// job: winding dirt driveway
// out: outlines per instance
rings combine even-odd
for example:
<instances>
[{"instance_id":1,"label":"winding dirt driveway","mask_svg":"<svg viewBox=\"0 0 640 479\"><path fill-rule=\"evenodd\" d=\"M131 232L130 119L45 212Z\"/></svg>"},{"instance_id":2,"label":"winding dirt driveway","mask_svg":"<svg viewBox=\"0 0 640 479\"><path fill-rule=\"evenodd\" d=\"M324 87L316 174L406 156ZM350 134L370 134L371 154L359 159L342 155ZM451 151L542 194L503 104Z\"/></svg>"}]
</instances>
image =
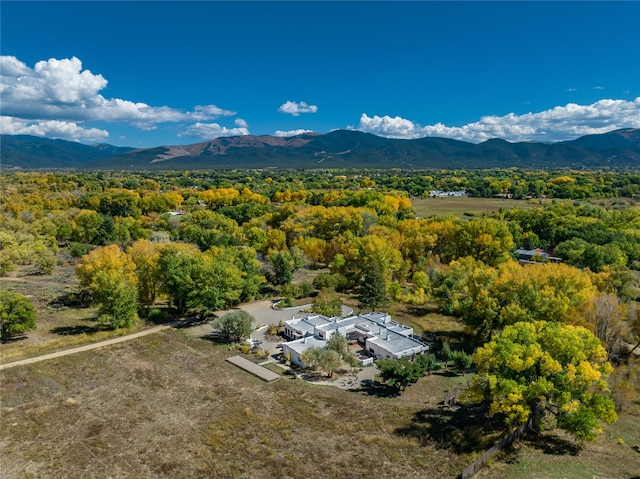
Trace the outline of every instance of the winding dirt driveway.
<instances>
[{"instance_id":1,"label":"winding dirt driveway","mask_svg":"<svg viewBox=\"0 0 640 479\"><path fill-rule=\"evenodd\" d=\"M127 341L168 329L172 327L170 324L152 327L146 330L131 334L91 344L75 347L68 349L31 358L24 359L11 362L0 365L0 370L11 368L17 366L29 364L73 354L119 343Z\"/></svg>"}]
</instances>

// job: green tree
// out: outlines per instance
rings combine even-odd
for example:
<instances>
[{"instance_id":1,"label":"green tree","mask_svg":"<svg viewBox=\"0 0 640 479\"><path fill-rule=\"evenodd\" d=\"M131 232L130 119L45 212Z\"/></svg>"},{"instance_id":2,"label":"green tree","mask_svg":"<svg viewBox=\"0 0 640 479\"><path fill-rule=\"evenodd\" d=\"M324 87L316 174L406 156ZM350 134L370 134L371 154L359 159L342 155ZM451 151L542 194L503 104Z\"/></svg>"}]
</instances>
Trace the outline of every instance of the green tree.
<instances>
[{"instance_id":1,"label":"green tree","mask_svg":"<svg viewBox=\"0 0 640 479\"><path fill-rule=\"evenodd\" d=\"M467 370L471 367L472 363L472 357L468 354L463 351L455 351L453 354L453 362L456 369L462 372L463 376L464 376Z\"/></svg>"},{"instance_id":2,"label":"green tree","mask_svg":"<svg viewBox=\"0 0 640 479\"><path fill-rule=\"evenodd\" d=\"M519 322L506 327L489 342L475 351L472 361L477 365L478 375L473 378L471 388L465 394L468 400L475 403L486 402L490 415L501 417L509 428L514 429L532 419L537 430L542 413L555 415L559 426L574 434L579 440L591 440L601 431L600 420L609 423L617 420L614 403L608 395L607 375L613 370L607 360L607 355L599 340L587 329L560 323L538 321L534 322Z\"/></svg>"},{"instance_id":3,"label":"green tree","mask_svg":"<svg viewBox=\"0 0 640 479\"><path fill-rule=\"evenodd\" d=\"M341 364L341 358L339 354L335 351L327 349L322 349L320 355L318 365L318 369L326 373L327 377L331 378L336 371L340 368Z\"/></svg>"},{"instance_id":4,"label":"green tree","mask_svg":"<svg viewBox=\"0 0 640 479\"><path fill-rule=\"evenodd\" d=\"M33 305L28 298L21 294L4 290L0 290L0 340L5 341L15 335L36 329L36 313Z\"/></svg>"},{"instance_id":5,"label":"green tree","mask_svg":"<svg viewBox=\"0 0 640 479\"><path fill-rule=\"evenodd\" d=\"M135 270L138 281L138 296L141 303L147 307L151 306L155 302L157 288L159 281L159 275L160 271L158 262L160 255L156 244L146 239L136 241L127 251L129 256L135 264Z\"/></svg>"},{"instance_id":6,"label":"green tree","mask_svg":"<svg viewBox=\"0 0 640 479\"><path fill-rule=\"evenodd\" d=\"M346 337L337 330L327 341L326 345L326 349L334 351L338 353L342 359L346 359L350 353L348 343Z\"/></svg>"},{"instance_id":7,"label":"green tree","mask_svg":"<svg viewBox=\"0 0 640 479\"><path fill-rule=\"evenodd\" d=\"M340 356L336 351L323 348L317 348L313 347L304 351L301 356L301 360L306 367L315 371L321 371L327 374L327 377L332 377L334 372L335 372L341 367L341 360Z\"/></svg>"},{"instance_id":8,"label":"green tree","mask_svg":"<svg viewBox=\"0 0 640 479\"><path fill-rule=\"evenodd\" d=\"M415 362L420 371L421 377L428 373L429 375L433 371L438 369L436 357L434 354L421 354L416 357Z\"/></svg>"},{"instance_id":9,"label":"green tree","mask_svg":"<svg viewBox=\"0 0 640 479\"><path fill-rule=\"evenodd\" d=\"M188 306L192 308L198 308L203 311L213 311L237 304L243 292L243 273L236 263L236 257L232 248L213 248L205 253L194 257L194 261L190 272L194 287L188 294Z\"/></svg>"},{"instance_id":10,"label":"green tree","mask_svg":"<svg viewBox=\"0 0 640 479\"><path fill-rule=\"evenodd\" d=\"M220 329L229 342L239 341L249 336L253 329L252 322L253 324L254 318L247 312L240 310L225 314L213 323L214 327Z\"/></svg>"},{"instance_id":11,"label":"green tree","mask_svg":"<svg viewBox=\"0 0 640 479\"><path fill-rule=\"evenodd\" d=\"M340 298L336 292L327 288L323 288L314 299L312 303L312 312L329 317L340 316L341 302Z\"/></svg>"},{"instance_id":12,"label":"green tree","mask_svg":"<svg viewBox=\"0 0 640 479\"><path fill-rule=\"evenodd\" d=\"M287 250L283 250L276 253L269 255L268 260L273 267L274 272L273 279L273 283L277 285L283 285L290 284L293 278L293 273L303 265L301 256Z\"/></svg>"},{"instance_id":13,"label":"green tree","mask_svg":"<svg viewBox=\"0 0 640 479\"><path fill-rule=\"evenodd\" d=\"M376 308L388 305L388 291L385 277L381 268L377 263L372 263L364 273L364 277L358 289L357 298L358 296L358 304L361 309L370 308L373 312Z\"/></svg>"},{"instance_id":14,"label":"green tree","mask_svg":"<svg viewBox=\"0 0 640 479\"><path fill-rule=\"evenodd\" d=\"M159 248L160 255L158 259L160 288L168 295L179 314L185 313L187 306L187 300L190 293L196 286L192 278L191 272L193 268L193 264L201 253L192 245L180 243L169 243Z\"/></svg>"},{"instance_id":15,"label":"green tree","mask_svg":"<svg viewBox=\"0 0 640 479\"><path fill-rule=\"evenodd\" d=\"M81 243L95 244L99 241L98 234L104 220L102 216L95 211L89 210L81 210L76 216L74 220L73 237L75 240Z\"/></svg>"},{"instance_id":16,"label":"green tree","mask_svg":"<svg viewBox=\"0 0 640 479\"><path fill-rule=\"evenodd\" d=\"M421 368L415 363L405 358L395 359L387 358L376 361L376 365L380 372L382 380L390 385L395 387L399 390L403 390L410 384L414 383L421 377L420 370Z\"/></svg>"},{"instance_id":17,"label":"green tree","mask_svg":"<svg viewBox=\"0 0 640 479\"><path fill-rule=\"evenodd\" d=\"M300 358L302 362L305 367L315 371L318 365L320 354L321 348L312 347L307 349L301 354Z\"/></svg>"},{"instance_id":18,"label":"green tree","mask_svg":"<svg viewBox=\"0 0 640 479\"><path fill-rule=\"evenodd\" d=\"M439 356L442 361L444 361L444 367L446 371L448 367L448 363L453 360L454 356L454 354L450 347L448 343L443 343L442 347L439 353Z\"/></svg>"}]
</instances>

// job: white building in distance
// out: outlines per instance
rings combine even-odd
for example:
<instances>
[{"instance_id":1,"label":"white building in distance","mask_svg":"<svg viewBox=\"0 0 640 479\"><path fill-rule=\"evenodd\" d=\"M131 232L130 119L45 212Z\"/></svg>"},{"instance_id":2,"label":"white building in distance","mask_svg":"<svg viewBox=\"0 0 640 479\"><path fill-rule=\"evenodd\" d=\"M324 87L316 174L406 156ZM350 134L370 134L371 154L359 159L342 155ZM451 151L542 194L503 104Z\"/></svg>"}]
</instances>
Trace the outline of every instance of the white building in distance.
<instances>
[{"instance_id":1,"label":"white building in distance","mask_svg":"<svg viewBox=\"0 0 640 479\"><path fill-rule=\"evenodd\" d=\"M404 357L412 359L417 355L428 351L428 346L413 337L413 329L392 320L389 314L378 312L374 312L362 315L352 316L346 318L336 317L329 318L322 315L310 315L300 318L293 318L285 322L284 334L291 340L283 344L283 353L289 353L292 364L304 366L300 356L311 347L324 348L328 339L337 332L345 336L348 341L357 341L371 358L381 359L386 358L398 359ZM370 361L361 361L364 365Z\"/></svg>"}]
</instances>

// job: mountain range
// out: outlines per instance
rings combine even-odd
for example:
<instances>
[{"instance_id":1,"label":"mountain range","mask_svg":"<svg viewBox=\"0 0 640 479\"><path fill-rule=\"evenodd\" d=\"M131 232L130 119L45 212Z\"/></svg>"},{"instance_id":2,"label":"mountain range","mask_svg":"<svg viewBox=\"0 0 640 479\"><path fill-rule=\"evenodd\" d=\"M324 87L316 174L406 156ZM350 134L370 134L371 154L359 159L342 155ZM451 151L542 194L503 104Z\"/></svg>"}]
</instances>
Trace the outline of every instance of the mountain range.
<instances>
[{"instance_id":1,"label":"mountain range","mask_svg":"<svg viewBox=\"0 0 640 479\"><path fill-rule=\"evenodd\" d=\"M492 139L479 144L443 138L429 137L411 140L382 138L368 133L349 130L338 130L325 134L307 133L290 137L252 136L223 137L195 144L138 149L101 144L85 145L80 143L25 135L0 135L0 164L2 168L39 169L62 168L136 170L161 169L169 170L184 169L282 168L310 169L319 168L398 168L403 169L515 167L524 168L640 168L640 129L622 129L602 134L584 136L573 140L554 143L526 142L513 143L498 139Z\"/></svg>"}]
</instances>

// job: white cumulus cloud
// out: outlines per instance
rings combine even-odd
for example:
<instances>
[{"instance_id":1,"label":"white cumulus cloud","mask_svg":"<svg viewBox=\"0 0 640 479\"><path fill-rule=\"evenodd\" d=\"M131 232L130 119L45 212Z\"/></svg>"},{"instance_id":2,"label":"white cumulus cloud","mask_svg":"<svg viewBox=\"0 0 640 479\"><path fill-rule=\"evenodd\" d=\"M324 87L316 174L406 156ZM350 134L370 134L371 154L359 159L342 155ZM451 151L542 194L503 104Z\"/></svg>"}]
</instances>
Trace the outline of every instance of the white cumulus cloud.
<instances>
[{"instance_id":1,"label":"white cumulus cloud","mask_svg":"<svg viewBox=\"0 0 640 479\"><path fill-rule=\"evenodd\" d=\"M0 60L0 100L2 104L2 115L25 121L31 122L29 126L35 131L46 131L54 120L81 128L76 122L102 121L109 122L126 122L144 130L154 130L159 123L169 122L198 121L212 120L224 116L235 116L236 112L223 109L215 105L199 105L194 107L193 111L185 111L167 106L152 106L145 103L116 98L106 98L99 92L107 87L108 81L101 75L82 68L82 62L76 57L61 59L54 58L37 62L32 69L14 56L1 55Z\"/></svg>"},{"instance_id":2,"label":"white cumulus cloud","mask_svg":"<svg viewBox=\"0 0 640 479\"><path fill-rule=\"evenodd\" d=\"M11 117L5 116L0 116L0 130L3 134L16 135L30 135L58 139L65 139L75 141L101 142L107 139L110 134L105 130L94 128L86 128L81 126L74 122L68 122L57 120L50 120L35 122L25 121Z\"/></svg>"},{"instance_id":3,"label":"white cumulus cloud","mask_svg":"<svg viewBox=\"0 0 640 479\"><path fill-rule=\"evenodd\" d=\"M275 131L274 136L279 137L291 137L302 134L306 133L310 133L314 132L312 130L302 129L297 129L295 130L284 131L280 130Z\"/></svg>"},{"instance_id":4,"label":"white cumulus cloud","mask_svg":"<svg viewBox=\"0 0 640 479\"><path fill-rule=\"evenodd\" d=\"M244 119L238 118L234 122L237 127L244 128L248 128L248 124L247 123Z\"/></svg>"},{"instance_id":5,"label":"white cumulus cloud","mask_svg":"<svg viewBox=\"0 0 640 479\"><path fill-rule=\"evenodd\" d=\"M249 135L250 133L247 127L226 128L217 123L205 123L197 122L189 127L187 130L179 134L179 136L187 136L198 139L207 140L222 137L234 136Z\"/></svg>"},{"instance_id":6,"label":"white cumulus cloud","mask_svg":"<svg viewBox=\"0 0 640 479\"><path fill-rule=\"evenodd\" d=\"M410 120L399 117L377 116L370 117L363 112L358 126L350 128L389 138L413 139L425 137L444 137L477 143L493 138L500 138L510 141L542 141L546 142L567 140L590 134L598 134L621 128L640 128L640 96L633 101L604 99L589 105L580 105L572 103L540 112L517 115L512 113L502 116L485 116L478 121L458 127L452 127L439 123L432 125L422 126Z\"/></svg>"},{"instance_id":7,"label":"white cumulus cloud","mask_svg":"<svg viewBox=\"0 0 640 479\"><path fill-rule=\"evenodd\" d=\"M301 102L296 102L288 101L279 107L278 112L286 114L290 114L294 116L298 116L302 113L316 113L319 108L315 105L309 105L303 101Z\"/></svg>"}]
</instances>

